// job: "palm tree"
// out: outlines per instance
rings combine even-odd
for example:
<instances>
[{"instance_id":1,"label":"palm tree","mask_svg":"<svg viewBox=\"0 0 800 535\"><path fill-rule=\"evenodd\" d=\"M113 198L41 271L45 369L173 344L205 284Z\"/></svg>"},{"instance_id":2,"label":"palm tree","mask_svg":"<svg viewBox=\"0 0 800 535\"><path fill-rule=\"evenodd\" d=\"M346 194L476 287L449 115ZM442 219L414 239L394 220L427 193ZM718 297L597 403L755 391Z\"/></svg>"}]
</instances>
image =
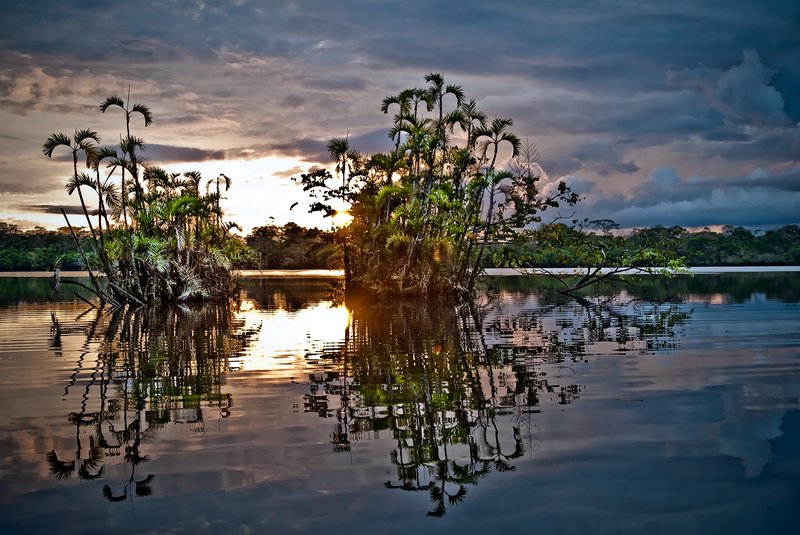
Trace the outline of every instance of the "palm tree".
<instances>
[{"instance_id":1,"label":"palm tree","mask_svg":"<svg viewBox=\"0 0 800 535\"><path fill-rule=\"evenodd\" d=\"M464 93L461 87L457 85L449 84L445 86L444 77L441 73L432 73L425 75L425 81L430 84L427 91L430 96L431 103L438 104L438 112L437 132L439 139L439 144L443 150L445 146L445 125L443 121L443 102L445 95L450 94L456 97L456 108L460 107L464 99Z\"/></svg>"},{"instance_id":2,"label":"palm tree","mask_svg":"<svg viewBox=\"0 0 800 535\"><path fill-rule=\"evenodd\" d=\"M416 119L418 116L418 108L419 104L424 103L427 111L430 112L434 110L434 102L430 93L426 89L418 88L405 89L401 94L407 93L410 100L413 104L413 115Z\"/></svg>"},{"instance_id":3,"label":"palm tree","mask_svg":"<svg viewBox=\"0 0 800 535\"><path fill-rule=\"evenodd\" d=\"M492 159L490 164L487 169L487 173L491 173L494 169L498 153L499 144L506 141L512 145L512 158L518 155L521 144L520 138L511 132L506 130L513 124L512 118L495 118L489 127L483 126L476 127L472 134L473 139L473 143L482 138L486 137L490 139L483 142L482 160L485 159L487 150L490 145L493 149Z\"/></svg>"},{"instance_id":4,"label":"palm tree","mask_svg":"<svg viewBox=\"0 0 800 535\"><path fill-rule=\"evenodd\" d=\"M93 227L80 187L85 186L92 187L92 179L84 173L78 173L78 155L80 151L84 152L86 159L86 167L90 167L96 156L96 148L95 143L101 142L98 133L90 129L76 130L72 138L63 133L51 134L45 141L42 147L43 154L51 159L55 149L61 146L68 148L72 152L73 162L73 175L67 182L65 186L70 194L77 190L83 212L92 236L96 250L102 251L99 245L97 236Z\"/></svg>"},{"instance_id":5,"label":"palm tree","mask_svg":"<svg viewBox=\"0 0 800 535\"><path fill-rule=\"evenodd\" d=\"M131 141L130 123L132 114L137 113L141 115L144 121L144 127L150 126L153 120L151 111L147 105L137 103L130 107L130 88L129 88L127 104L121 97L116 95L108 97L100 104L100 109L103 114L111 107L118 107L124 111L126 120L126 138L124 141L130 161L130 169L133 176L136 187L137 200L141 201L141 194L138 174L137 161L135 149L142 146L143 142L139 139L137 144Z\"/></svg>"},{"instance_id":6,"label":"palm tree","mask_svg":"<svg viewBox=\"0 0 800 535\"><path fill-rule=\"evenodd\" d=\"M78 166L78 152L83 151L86 158L86 167L90 167L95 158L96 150L94 143L100 143L100 138L96 131L88 129L76 130L72 138L63 133L58 133L50 135L43 144L42 150L44 155L51 159L54 151L57 147L62 146L67 148L72 152L73 160L73 175L67 186L70 191L70 195L77 187L83 211L94 236L94 232L82 194L78 185L88 185L79 180ZM88 183L91 184L91 178Z\"/></svg>"},{"instance_id":7,"label":"palm tree","mask_svg":"<svg viewBox=\"0 0 800 535\"><path fill-rule=\"evenodd\" d=\"M353 165L360 157L357 151L350 148L348 137L341 138L332 138L328 141L327 148L332 161L336 162L336 172L341 175L342 181L341 191L335 196L340 198L344 202L349 200L350 196L348 185L348 166L352 172ZM341 237L343 256L343 260L345 275L345 282L349 283L352 277L350 264L349 247L346 229L342 228L338 233Z\"/></svg>"},{"instance_id":8,"label":"palm tree","mask_svg":"<svg viewBox=\"0 0 800 535\"><path fill-rule=\"evenodd\" d=\"M473 131L477 128L486 127L487 115L477 109L477 104L474 99L469 101L461 103L460 107L449 114L444 119L446 124L452 133L457 124L465 133L467 138L467 149L471 150L474 145Z\"/></svg>"},{"instance_id":9,"label":"palm tree","mask_svg":"<svg viewBox=\"0 0 800 535\"><path fill-rule=\"evenodd\" d=\"M389 137L395 141L395 151L399 150L401 138L401 131L396 128L398 121L411 112L411 107L413 90L409 89L405 89L397 95L388 96L383 99L380 109L384 114L387 114L391 105L399 105L399 112L394 116L395 126L389 131Z\"/></svg>"},{"instance_id":10,"label":"palm tree","mask_svg":"<svg viewBox=\"0 0 800 535\"><path fill-rule=\"evenodd\" d=\"M336 172L342 177L342 187L344 188L346 184L346 179L348 163L348 155L350 151L349 141L347 137L342 138L330 138L326 147L330 155L332 161L336 162Z\"/></svg>"},{"instance_id":11,"label":"palm tree","mask_svg":"<svg viewBox=\"0 0 800 535\"><path fill-rule=\"evenodd\" d=\"M207 193L211 183L215 184L216 192L214 199L215 203L215 209L217 217L217 227L221 226L221 221L220 200L221 196L220 189L220 183L224 184L225 190L226 192L230 189L232 181L227 175L220 173L215 179L211 179L207 182L206 187Z\"/></svg>"},{"instance_id":12,"label":"palm tree","mask_svg":"<svg viewBox=\"0 0 800 535\"><path fill-rule=\"evenodd\" d=\"M100 216L105 219L107 231L111 229L105 205L107 204L112 207L118 206L119 198L115 186L108 181L116 166L113 162L108 165L112 168L105 180L101 183L100 174L100 165L104 159L116 160L118 156L116 149L112 147L102 147L96 153L92 166L96 173L96 189L98 196L98 224L102 240L102 227L100 223Z\"/></svg>"},{"instance_id":13,"label":"palm tree","mask_svg":"<svg viewBox=\"0 0 800 535\"><path fill-rule=\"evenodd\" d=\"M202 180L201 172L197 171L188 171L183 173L185 179L185 189L188 189L188 191L198 197L200 196L200 184Z\"/></svg>"},{"instance_id":14,"label":"palm tree","mask_svg":"<svg viewBox=\"0 0 800 535\"><path fill-rule=\"evenodd\" d=\"M421 164L423 160L427 163L432 164L434 154L438 139L436 132L435 126L429 118L419 119L413 116L406 116L403 121L398 127L399 130L406 133L407 137L405 142L401 148L403 152L409 153L410 158L409 167L417 176L421 171Z\"/></svg>"}]
</instances>

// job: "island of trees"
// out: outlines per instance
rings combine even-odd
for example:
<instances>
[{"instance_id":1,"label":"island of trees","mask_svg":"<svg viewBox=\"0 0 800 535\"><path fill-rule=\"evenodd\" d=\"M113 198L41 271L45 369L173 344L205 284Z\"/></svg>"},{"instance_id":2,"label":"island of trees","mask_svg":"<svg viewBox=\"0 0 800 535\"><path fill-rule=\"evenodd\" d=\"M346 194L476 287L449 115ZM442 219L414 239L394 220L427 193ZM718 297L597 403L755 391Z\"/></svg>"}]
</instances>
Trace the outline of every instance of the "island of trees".
<instances>
[{"instance_id":1,"label":"island of trees","mask_svg":"<svg viewBox=\"0 0 800 535\"><path fill-rule=\"evenodd\" d=\"M314 168L295 178L311 198L310 210L332 218L336 230L305 229L294 224L261 226L244 239L229 232L238 226L224 220L220 201L232 182L225 174L206 181L197 172L169 173L142 158L143 139L131 134L131 123L139 119L148 127L153 119L148 107L113 96L100 103L99 112L122 111L126 126L118 146L100 146L100 135L89 129L53 134L44 141L42 152L50 158L57 150L71 153L73 166L65 187L70 195L77 192L83 219L77 228L65 216L66 226L54 232L39 229L23 232L9 223L0 226L0 270L51 269L90 269L106 275L102 284L93 273L89 289L106 302L135 304L220 298L233 294L235 268L344 268L347 289L400 295L470 295L484 267L610 267L616 270L633 267L654 272L662 266L799 263L798 241L795 225L757 235L738 227L725 227L722 232L688 232L680 227L639 229L622 236L613 220L563 222L560 212L545 222L543 213L573 206L580 198L565 182L542 183L536 145L512 133L512 118L488 118L458 85L447 84L439 72L425 75L426 86L406 89L381 101L380 110L393 118L388 132L394 146L390 152L366 155L351 147L348 137L331 137L327 146L335 170ZM597 281L591 271L580 285ZM87 171L79 171L79 162L85 162Z\"/></svg>"},{"instance_id":2,"label":"island of trees","mask_svg":"<svg viewBox=\"0 0 800 535\"><path fill-rule=\"evenodd\" d=\"M44 155L51 158L57 150L72 154L72 173L64 185L70 195L77 192L88 236L80 237L63 211L67 229L84 266L90 269L91 286L85 286L102 301L117 305L128 303L141 305L163 302L221 298L231 295L235 287L232 269L234 262L247 253L245 243L228 232L237 225L224 221L220 203L222 192L231 188L231 179L224 174L205 182L199 172L170 173L142 158L143 138L131 134L131 121L140 118L146 128L154 121L150 109L142 104L130 104L117 95L104 100L98 108L101 113L120 110L125 116L125 131L118 146L100 146L100 135L92 129L76 129L73 135L54 133L45 140L42 149ZM84 161L89 172L79 171L78 161ZM95 269L105 275L105 281L99 282ZM56 285L61 284L56 274Z\"/></svg>"}]
</instances>

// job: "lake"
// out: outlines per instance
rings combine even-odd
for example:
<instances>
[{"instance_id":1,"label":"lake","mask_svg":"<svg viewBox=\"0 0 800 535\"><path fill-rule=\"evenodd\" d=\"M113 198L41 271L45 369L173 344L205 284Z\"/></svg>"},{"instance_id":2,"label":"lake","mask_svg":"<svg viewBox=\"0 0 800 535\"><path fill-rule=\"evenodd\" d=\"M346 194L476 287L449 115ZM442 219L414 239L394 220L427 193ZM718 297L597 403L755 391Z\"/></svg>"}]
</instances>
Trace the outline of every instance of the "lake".
<instances>
[{"instance_id":1,"label":"lake","mask_svg":"<svg viewBox=\"0 0 800 535\"><path fill-rule=\"evenodd\" d=\"M797 533L800 517L800 278L798 272L700 274L676 279L668 289L644 277L570 298L555 293L552 281L537 277L491 277L474 304L460 306L432 301L342 300L329 278L245 278L240 303L229 306L182 306L149 311L92 309L67 291L54 296L45 278L0 277L0 527L3 533L488 533L501 530L522 533Z\"/></svg>"}]
</instances>

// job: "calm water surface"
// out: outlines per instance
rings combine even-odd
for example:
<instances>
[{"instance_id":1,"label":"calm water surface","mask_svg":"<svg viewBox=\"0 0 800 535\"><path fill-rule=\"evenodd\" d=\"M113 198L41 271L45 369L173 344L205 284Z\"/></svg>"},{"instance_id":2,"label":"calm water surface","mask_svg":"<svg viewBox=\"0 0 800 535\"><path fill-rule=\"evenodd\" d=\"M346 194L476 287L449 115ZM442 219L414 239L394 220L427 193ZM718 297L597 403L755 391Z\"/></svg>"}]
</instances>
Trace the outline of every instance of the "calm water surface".
<instances>
[{"instance_id":1,"label":"calm water surface","mask_svg":"<svg viewBox=\"0 0 800 535\"><path fill-rule=\"evenodd\" d=\"M532 278L494 278L474 306L445 306L430 302L337 302L327 280L246 279L241 303L234 307L179 307L156 311L91 309L68 294L52 297L46 279L0 278L0 531L7 533L485 533L500 530L522 533L798 533L800 508L800 273L725 274L680 278L672 289L627 286L569 300L552 293L547 282Z\"/></svg>"}]
</instances>

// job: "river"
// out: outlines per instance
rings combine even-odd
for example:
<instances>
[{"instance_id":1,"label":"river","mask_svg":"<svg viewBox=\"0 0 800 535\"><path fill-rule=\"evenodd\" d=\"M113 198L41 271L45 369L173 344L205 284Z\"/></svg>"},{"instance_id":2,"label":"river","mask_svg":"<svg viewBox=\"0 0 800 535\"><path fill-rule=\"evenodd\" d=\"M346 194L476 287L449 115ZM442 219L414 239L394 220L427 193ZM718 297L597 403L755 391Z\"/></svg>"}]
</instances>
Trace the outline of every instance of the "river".
<instances>
[{"instance_id":1,"label":"river","mask_svg":"<svg viewBox=\"0 0 800 535\"><path fill-rule=\"evenodd\" d=\"M91 308L69 293L53 295L46 278L0 277L0 517L4 533L482 533L511 530L524 533L796 533L800 516L800 272L734 273L678 277L668 289L645 277L569 298L556 294L553 282L539 277L491 277L474 303L465 306L431 301L342 300L327 277L245 277L240 302L228 306L182 306L153 310Z\"/></svg>"}]
</instances>

